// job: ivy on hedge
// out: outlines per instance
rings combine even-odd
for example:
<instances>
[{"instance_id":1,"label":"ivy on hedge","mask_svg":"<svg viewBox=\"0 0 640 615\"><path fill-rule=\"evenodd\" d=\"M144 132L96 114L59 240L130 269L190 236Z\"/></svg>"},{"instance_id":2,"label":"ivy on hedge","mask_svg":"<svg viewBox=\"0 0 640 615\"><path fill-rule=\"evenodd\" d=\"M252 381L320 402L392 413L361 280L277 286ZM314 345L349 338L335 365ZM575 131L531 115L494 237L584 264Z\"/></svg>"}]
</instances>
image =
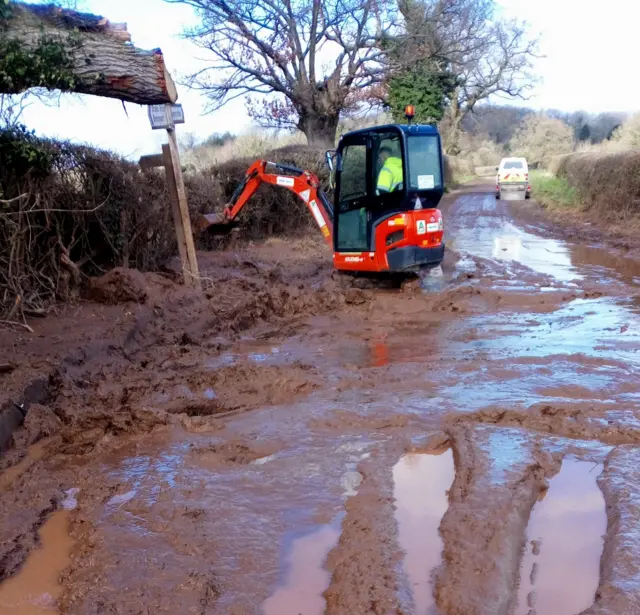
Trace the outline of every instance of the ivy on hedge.
<instances>
[{"instance_id":1,"label":"ivy on hedge","mask_svg":"<svg viewBox=\"0 0 640 615\"><path fill-rule=\"evenodd\" d=\"M7 35L13 15L10 0L0 0L0 93L19 93L31 88L40 87L50 89L72 90L79 80L74 73L73 51L80 47L80 39L77 34L71 33L65 38L42 34L34 48L25 49L21 42Z\"/></svg>"},{"instance_id":2,"label":"ivy on hedge","mask_svg":"<svg viewBox=\"0 0 640 615\"><path fill-rule=\"evenodd\" d=\"M47 148L44 142L35 135L35 131L29 130L22 124L8 129L0 130L0 165L6 170L10 170L16 177L24 177L28 175L34 177L45 177L51 172L52 158L51 148Z\"/></svg>"}]
</instances>

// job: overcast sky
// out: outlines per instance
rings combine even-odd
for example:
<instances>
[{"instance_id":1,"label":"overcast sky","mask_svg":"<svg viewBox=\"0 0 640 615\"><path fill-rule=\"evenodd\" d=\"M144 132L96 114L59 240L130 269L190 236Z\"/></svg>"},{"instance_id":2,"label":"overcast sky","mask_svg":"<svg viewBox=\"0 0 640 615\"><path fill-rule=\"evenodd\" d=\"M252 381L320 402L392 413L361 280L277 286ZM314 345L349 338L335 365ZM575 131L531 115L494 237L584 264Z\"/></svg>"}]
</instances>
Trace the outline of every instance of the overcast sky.
<instances>
[{"instance_id":1,"label":"overcast sky","mask_svg":"<svg viewBox=\"0 0 640 615\"><path fill-rule=\"evenodd\" d=\"M584 0L499 0L507 14L526 19L533 30L541 34L541 51L546 57L538 61L536 68L542 80L527 105L537 108L555 108L563 110L608 111L640 111L640 80L636 79L637 29L640 18L640 3L618 0L594 4L592 9L586 9ZM156 152L165 138L163 131L151 131L145 109L128 103L124 112L122 102L94 97L63 97L60 107L46 108L37 104L28 109L25 117L26 123L40 134L64 138L118 151L128 157L136 158L143 154ZM127 22L134 45L147 49L162 47L168 68L176 78L197 66L196 56L207 57L179 36L184 26L194 22L195 17L189 6L168 4L162 0L81 0L80 6L84 10L105 16L113 22ZM198 94L179 86L179 100L185 108L186 124L178 127L178 133L193 132L202 138L214 132L243 132L251 127L243 104L237 101L212 115L203 115L203 104Z\"/></svg>"}]
</instances>

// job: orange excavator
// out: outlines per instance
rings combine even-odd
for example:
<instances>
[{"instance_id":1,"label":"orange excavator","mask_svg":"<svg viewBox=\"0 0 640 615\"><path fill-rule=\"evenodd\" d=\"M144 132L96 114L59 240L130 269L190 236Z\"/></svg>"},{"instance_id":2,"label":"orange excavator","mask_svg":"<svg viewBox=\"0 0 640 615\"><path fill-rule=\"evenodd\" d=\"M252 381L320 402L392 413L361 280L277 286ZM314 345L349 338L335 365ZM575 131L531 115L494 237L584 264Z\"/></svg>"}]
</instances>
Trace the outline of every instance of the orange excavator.
<instances>
[{"instance_id":1,"label":"orange excavator","mask_svg":"<svg viewBox=\"0 0 640 615\"><path fill-rule=\"evenodd\" d=\"M414 273L421 269L436 266L442 262L445 249L443 219L438 206L444 192L444 169L440 135L433 125L412 125L413 109L407 108L408 125L387 125L349 132L341 137L337 149L326 153L326 160L331 173L331 184L334 189L334 204L330 202L322 190L318 177L311 172L291 166L260 160L250 167L222 214L203 215L202 227L216 233L227 232L236 222L237 217L256 190L264 183L289 189L305 203L333 253L334 268L343 272L382 273Z\"/></svg>"}]
</instances>

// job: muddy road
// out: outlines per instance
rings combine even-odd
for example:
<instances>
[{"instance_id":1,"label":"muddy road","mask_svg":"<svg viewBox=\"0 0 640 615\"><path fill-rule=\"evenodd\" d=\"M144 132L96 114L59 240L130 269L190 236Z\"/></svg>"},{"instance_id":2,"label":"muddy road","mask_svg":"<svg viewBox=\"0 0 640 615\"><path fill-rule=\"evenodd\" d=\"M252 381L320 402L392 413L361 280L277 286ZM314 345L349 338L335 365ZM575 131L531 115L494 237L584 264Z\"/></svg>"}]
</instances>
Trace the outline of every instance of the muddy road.
<instances>
[{"instance_id":1,"label":"muddy road","mask_svg":"<svg viewBox=\"0 0 640 615\"><path fill-rule=\"evenodd\" d=\"M294 242L290 256L279 242L202 256L201 270L211 271L206 302L164 278L120 272L95 289L97 299L111 298L117 307L83 306L85 318L46 326L75 340L76 349L47 346L49 338L14 342L14 351L30 358L5 381L9 391L20 372L35 378L39 343L50 357L44 394L32 398L25 426L13 434L0 484L0 615L57 613L90 614L195 613L211 615L347 615L624 615L640 612L640 264L601 247L567 241L518 211L525 204L496 201L490 187L476 186L447 198L444 206L448 252L442 269L401 290L347 288L330 273L330 257L319 245ZM94 314L93 332L79 334Z\"/></svg>"}]
</instances>

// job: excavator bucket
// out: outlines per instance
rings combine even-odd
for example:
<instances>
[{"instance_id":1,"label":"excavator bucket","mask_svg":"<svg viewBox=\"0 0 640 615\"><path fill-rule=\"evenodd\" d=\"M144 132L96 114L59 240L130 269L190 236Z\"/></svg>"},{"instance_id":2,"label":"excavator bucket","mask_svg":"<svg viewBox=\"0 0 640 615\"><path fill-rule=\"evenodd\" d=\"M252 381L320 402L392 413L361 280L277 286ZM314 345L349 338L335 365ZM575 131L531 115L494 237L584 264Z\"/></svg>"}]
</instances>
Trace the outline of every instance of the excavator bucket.
<instances>
[{"instance_id":1,"label":"excavator bucket","mask_svg":"<svg viewBox=\"0 0 640 615\"><path fill-rule=\"evenodd\" d=\"M222 214L214 213L210 214L201 214L198 223L199 232L205 232L216 235L224 235L230 233L236 225L229 219Z\"/></svg>"}]
</instances>

